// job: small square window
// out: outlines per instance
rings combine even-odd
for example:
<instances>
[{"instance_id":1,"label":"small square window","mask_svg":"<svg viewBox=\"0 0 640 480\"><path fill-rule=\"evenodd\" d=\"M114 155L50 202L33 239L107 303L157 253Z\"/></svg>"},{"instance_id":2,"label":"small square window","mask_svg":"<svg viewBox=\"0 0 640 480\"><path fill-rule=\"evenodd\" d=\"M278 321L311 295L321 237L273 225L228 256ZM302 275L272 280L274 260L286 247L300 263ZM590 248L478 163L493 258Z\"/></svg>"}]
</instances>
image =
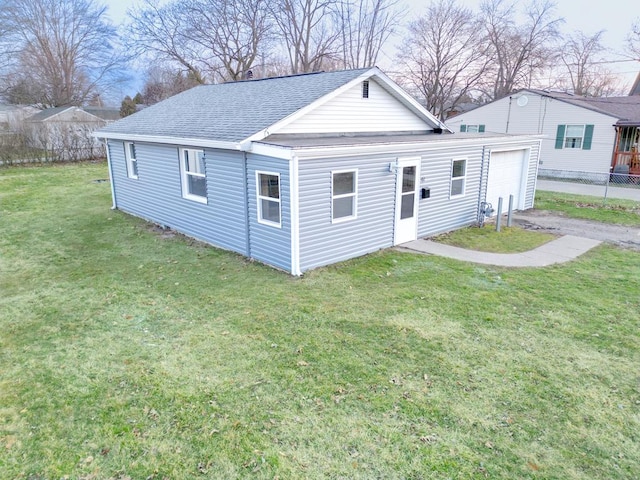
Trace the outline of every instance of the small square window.
<instances>
[{"instance_id":1,"label":"small square window","mask_svg":"<svg viewBox=\"0 0 640 480\"><path fill-rule=\"evenodd\" d=\"M203 150L189 149L185 148L180 150L181 160L180 164L181 170L183 197L192 200L207 204L207 188L205 168L205 156Z\"/></svg>"},{"instance_id":2,"label":"small square window","mask_svg":"<svg viewBox=\"0 0 640 480\"><path fill-rule=\"evenodd\" d=\"M127 171L127 175L129 178L136 179L138 178L138 169L136 149L135 143L131 142L124 142L124 148L125 156Z\"/></svg>"},{"instance_id":3,"label":"small square window","mask_svg":"<svg viewBox=\"0 0 640 480\"><path fill-rule=\"evenodd\" d=\"M357 193L357 171L342 171L340 172L332 172L332 221L343 221L356 217Z\"/></svg>"},{"instance_id":4,"label":"small square window","mask_svg":"<svg viewBox=\"0 0 640 480\"><path fill-rule=\"evenodd\" d=\"M258 215L258 221L260 223L281 227L281 207L280 184L280 174L276 173L262 172L256 172Z\"/></svg>"},{"instance_id":5,"label":"small square window","mask_svg":"<svg viewBox=\"0 0 640 480\"><path fill-rule=\"evenodd\" d=\"M466 168L466 159L457 159L452 161L451 185L450 190L450 197L462 196L465 192Z\"/></svg>"}]
</instances>

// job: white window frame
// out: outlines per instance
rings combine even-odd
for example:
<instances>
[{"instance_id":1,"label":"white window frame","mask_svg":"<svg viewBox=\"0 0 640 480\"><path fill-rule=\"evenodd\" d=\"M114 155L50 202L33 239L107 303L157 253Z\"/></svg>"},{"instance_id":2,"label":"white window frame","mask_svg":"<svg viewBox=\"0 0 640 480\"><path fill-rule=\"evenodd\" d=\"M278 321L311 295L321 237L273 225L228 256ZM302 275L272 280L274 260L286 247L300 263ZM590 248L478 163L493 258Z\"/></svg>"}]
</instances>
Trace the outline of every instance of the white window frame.
<instances>
[{"instance_id":1,"label":"white window frame","mask_svg":"<svg viewBox=\"0 0 640 480\"><path fill-rule=\"evenodd\" d=\"M255 171L256 185L257 218L258 223L271 226L278 228L282 228L282 206L281 199L282 193L281 176L279 172L261 171ZM260 176L265 175L276 176L278 180L278 198L261 195L261 187ZM262 206L262 201L264 200L278 203L280 222L274 222L263 217Z\"/></svg>"},{"instance_id":2,"label":"white window frame","mask_svg":"<svg viewBox=\"0 0 640 480\"><path fill-rule=\"evenodd\" d=\"M467 124L466 127L466 133L479 133L479 129L480 125L478 124Z\"/></svg>"},{"instance_id":3,"label":"white window frame","mask_svg":"<svg viewBox=\"0 0 640 480\"><path fill-rule=\"evenodd\" d=\"M582 149L584 144L586 125L584 124L565 124L565 134L563 142L563 149ZM570 127L581 127L582 131L580 136L569 136L568 133ZM570 139L579 139L579 144L576 146L568 146L566 141Z\"/></svg>"},{"instance_id":4,"label":"white window frame","mask_svg":"<svg viewBox=\"0 0 640 480\"><path fill-rule=\"evenodd\" d=\"M124 142L124 150L126 163L127 173L127 177L133 179L138 179L138 170L137 155L136 146L134 142ZM132 149L133 148L134 155L131 155ZM135 163L135 169L133 168Z\"/></svg>"},{"instance_id":5,"label":"white window frame","mask_svg":"<svg viewBox=\"0 0 640 480\"><path fill-rule=\"evenodd\" d=\"M332 223L339 223L356 219L357 217L358 193L358 169L345 169L341 170L335 170L331 171L331 215ZM334 175L344 173L354 173L354 191L346 194L334 194ZM343 217L335 218L334 213L334 200L344 198L348 198L352 198L353 211L352 215Z\"/></svg>"},{"instance_id":6,"label":"white window frame","mask_svg":"<svg viewBox=\"0 0 640 480\"><path fill-rule=\"evenodd\" d=\"M451 162L450 181L449 198L460 198L465 196L466 190L466 182L468 163L468 158L454 158ZM459 162L464 161L464 174L461 176L454 177L454 168L455 162ZM453 185L454 181L462 181L462 186L461 193L457 194L453 194Z\"/></svg>"},{"instance_id":7,"label":"white window frame","mask_svg":"<svg viewBox=\"0 0 640 480\"><path fill-rule=\"evenodd\" d=\"M205 170L204 172L191 172L186 169L187 165L185 161L185 153L188 155L200 153L204 154L204 150L195 148L179 148L179 155L182 189L182 194L183 198L206 204L208 200L207 196L202 196L194 194L189 191L189 176L197 177L205 179L205 186L206 184L206 161L204 166Z\"/></svg>"}]
</instances>

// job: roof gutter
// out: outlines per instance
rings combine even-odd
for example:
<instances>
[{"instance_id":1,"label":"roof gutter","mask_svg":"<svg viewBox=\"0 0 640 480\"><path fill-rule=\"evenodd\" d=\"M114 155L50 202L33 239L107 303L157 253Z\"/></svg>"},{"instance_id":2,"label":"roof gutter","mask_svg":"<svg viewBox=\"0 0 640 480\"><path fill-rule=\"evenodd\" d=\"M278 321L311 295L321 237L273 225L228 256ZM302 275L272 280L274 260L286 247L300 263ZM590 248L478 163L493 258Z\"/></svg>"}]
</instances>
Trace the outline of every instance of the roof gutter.
<instances>
[{"instance_id":1,"label":"roof gutter","mask_svg":"<svg viewBox=\"0 0 640 480\"><path fill-rule=\"evenodd\" d=\"M94 138L109 140L136 141L141 142L163 144L196 146L200 147L221 149L241 151L246 150L245 142L238 142L209 140L200 138L178 137L170 137L155 135L145 135L125 133L116 133L100 131L96 131L91 134Z\"/></svg>"}]
</instances>

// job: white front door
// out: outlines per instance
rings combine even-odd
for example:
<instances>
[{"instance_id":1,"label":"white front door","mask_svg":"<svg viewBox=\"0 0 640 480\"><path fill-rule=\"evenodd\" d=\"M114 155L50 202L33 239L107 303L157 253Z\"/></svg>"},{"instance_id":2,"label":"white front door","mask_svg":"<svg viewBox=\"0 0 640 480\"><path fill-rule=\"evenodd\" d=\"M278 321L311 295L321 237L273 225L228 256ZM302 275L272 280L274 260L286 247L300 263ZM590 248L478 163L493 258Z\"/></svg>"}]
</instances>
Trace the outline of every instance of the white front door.
<instances>
[{"instance_id":1,"label":"white front door","mask_svg":"<svg viewBox=\"0 0 640 480\"><path fill-rule=\"evenodd\" d=\"M396 197L394 239L394 244L396 245L411 241L416 240L417 236L418 200L420 158L407 158L398 160L398 167L396 171Z\"/></svg>"}]
</instances>

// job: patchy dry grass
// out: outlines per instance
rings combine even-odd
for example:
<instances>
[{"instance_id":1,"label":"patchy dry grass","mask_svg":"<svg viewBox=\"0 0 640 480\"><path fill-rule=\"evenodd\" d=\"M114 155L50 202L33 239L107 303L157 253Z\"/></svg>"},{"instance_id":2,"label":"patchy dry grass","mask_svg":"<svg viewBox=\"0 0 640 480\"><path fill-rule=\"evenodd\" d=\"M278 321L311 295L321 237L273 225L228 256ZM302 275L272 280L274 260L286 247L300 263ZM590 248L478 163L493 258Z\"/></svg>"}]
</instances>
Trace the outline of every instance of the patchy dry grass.
<instances>
[{"instance_id":1,"label":"patchy dry grass","mask_svg":"<svg viewBox=\"0 0 640 480\"><path fill-rule=\"evenodd\" d=\"M603 245L567 265L536 269L500 269L390 250L311 272L299 280L234 255L176 236L168 238L139 220L110 209L109 184L91 182L107 175L104 164L0 169L0 470L3 478L120 478L425 478L634 479L640 471L640 406L638 313L640 309L640 254Z\"/></svg>"},{"instance_id":2,"label":"patchy dry grass","mask_svg":"<svg viewBox=\"0 0 640 480\"><path fill-rule=\"evenodd\" d=\"M608 199L604 203L603 198L545 191L536 191L535 209L560 212L570 217L608 223L635 226L640 225L640 202L621 199Z\"/></svg>"},{"instance_id":3,"label":"patchy dry grass","mask_svg":"<svg viewBox=\"0 0 640 480\"><path fill-rule=\"evenodd\" d=\"M434 237L433 240L445 244L467 249L496 253L516 253L529 251L542 245L556 238L553 234L526 230L519 227L509 227L501 226L500 232L496 232L496 227L494 223L487 223L481 228L474 226L450 232Z\"/></svg>"}]
</instances>

